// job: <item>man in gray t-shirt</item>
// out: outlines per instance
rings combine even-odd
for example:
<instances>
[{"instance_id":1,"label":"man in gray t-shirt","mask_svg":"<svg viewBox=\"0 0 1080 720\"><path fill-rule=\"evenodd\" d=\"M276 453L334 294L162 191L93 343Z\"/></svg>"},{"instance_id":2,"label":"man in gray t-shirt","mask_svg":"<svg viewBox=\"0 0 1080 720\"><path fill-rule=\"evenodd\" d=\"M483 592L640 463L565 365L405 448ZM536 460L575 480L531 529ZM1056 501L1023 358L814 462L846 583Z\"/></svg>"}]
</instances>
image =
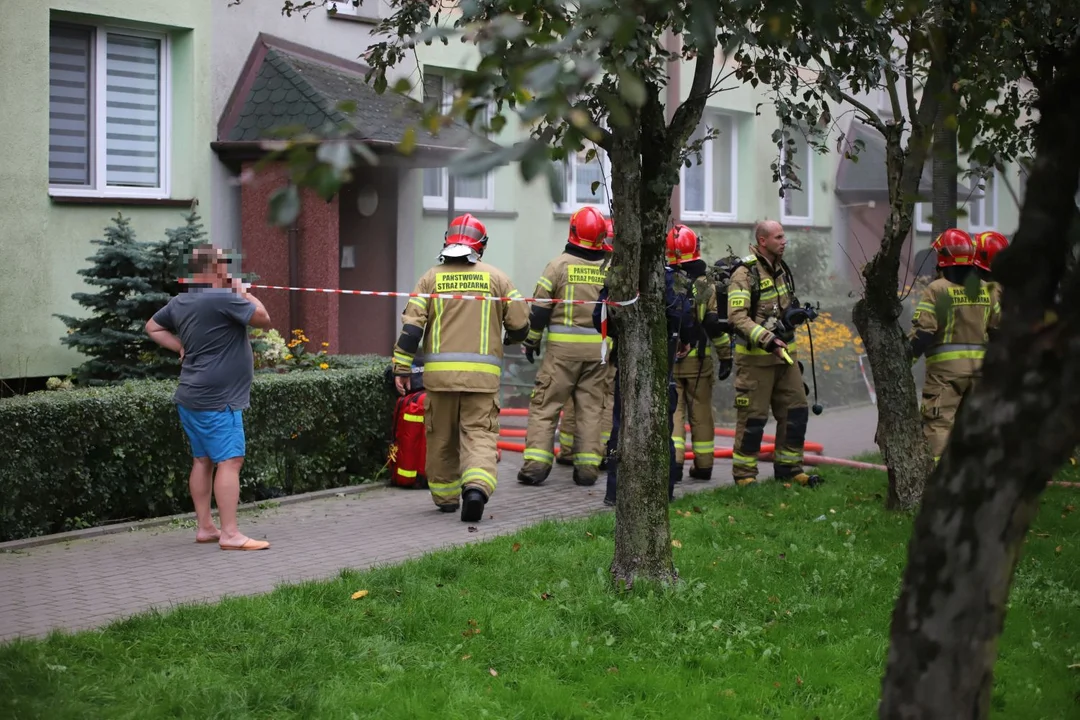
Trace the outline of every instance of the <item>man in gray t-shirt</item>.
<instances>
[{"instance_id":1,"label":"man in gray t-shirt","mask_svg":"<svg viewBox=\"0 0 1080 720\"><path fill-rule=\"evenodd\" d=\"M246 454L242 412L249 407L250 389L254 374L253 354L247 327L270 328L270 317L261 302L246 291L239 279L230 277L227 258L213 246L201 246L194 251L192 261L193 276L187 292L173 298L145 324L150 337L159 345L179 352L182 364L180 380L174 397L182 425L189 440L194 459L189 484L198 523L196 542L205 543L217 542L223 550L260 550L269 547L269 542L250 539L238 531L239 474ZM211 516L211 493L216 498L221 524L220 533Z\"/></svg>"}]
</instances>

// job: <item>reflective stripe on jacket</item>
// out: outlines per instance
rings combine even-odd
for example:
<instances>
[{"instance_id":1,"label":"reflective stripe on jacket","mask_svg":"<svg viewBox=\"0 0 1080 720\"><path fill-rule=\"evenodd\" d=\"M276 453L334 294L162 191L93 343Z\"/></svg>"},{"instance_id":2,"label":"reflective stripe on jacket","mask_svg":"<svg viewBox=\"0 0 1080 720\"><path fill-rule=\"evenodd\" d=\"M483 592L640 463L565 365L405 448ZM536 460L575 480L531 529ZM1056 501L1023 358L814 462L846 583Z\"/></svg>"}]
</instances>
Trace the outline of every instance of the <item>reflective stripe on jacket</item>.
<instances>
[{"instance_id":1,"label":"reflective stripe on jacket","mask_svg":"<svg viewBox=\"0 0 1080 720\"><path fill-rule=\"evenodd\" d=\"M914 339L917 334L933 334L933 340L925 353L928 367L959 375L975 375L980 372L988 339L988 330L996 327L1000 319L1000 307L995 290L982 281L973 297L969 295L967 289L944 278L937 278L925 288L914 311L909 339Z\"/></svg>"},{"instance_id":2,"label":"reflective stripe on jacket","mask_svg":"<svg viewBox=\"0 0 1080 720\"><path fill-rule=\"evenodd\" d=\"M504 328L518 331L528 325L527 303L521 302L432 298L410 298L402 315L402 324L423 329L424 381L426 390L443 391L497 392L502 368ZM457 293L512 298L521 296L505 273L491 265L481 262L473 264L459 262L443 264L430 269L420 278L415 288L414 293ZM408 372L414 356L401 347L400 340L394 347L394 371Z\"/></svg>"},{"instance_id":3,"label":"reflective stripe on jacket","mask_svg":"<svg viewBox=\"0 0 1080 720\"><path fill-rule=\"evenodd\" d=\"M550 321L547 327L548 337L547 351L567 360L600 361L601 336L593 324L593 304L551 303ZM602 269L603 259L591 260L564 252L549 262L537 282L534 296L539 299L555 299L596 301L605 282L606 268ZM534 325L532 332L535 338L538 331Z\"/></svg>"},{"instance_id":4,"label":"reflective stripe on jacket","mask_svg":"<svg viewBox=\"0 0 1080 720\"><path fill-rule=\"evenodd\" d=\"M793 302L792 283L779 264L774 269L756 248L752 248L753 254L742 259L744 264L732 274L728 292L728 319L735 336L735 353L738 361L749 365L762 366L781 364L785 361L764 349L776 335L764 326L770 318L779 318ZM757 265L759 297L754 317L750 317L751 291L752 277L750 267ZM788 343L788 354L795 361L797 352L796 343Z\"/></svg>"}]
</instances>

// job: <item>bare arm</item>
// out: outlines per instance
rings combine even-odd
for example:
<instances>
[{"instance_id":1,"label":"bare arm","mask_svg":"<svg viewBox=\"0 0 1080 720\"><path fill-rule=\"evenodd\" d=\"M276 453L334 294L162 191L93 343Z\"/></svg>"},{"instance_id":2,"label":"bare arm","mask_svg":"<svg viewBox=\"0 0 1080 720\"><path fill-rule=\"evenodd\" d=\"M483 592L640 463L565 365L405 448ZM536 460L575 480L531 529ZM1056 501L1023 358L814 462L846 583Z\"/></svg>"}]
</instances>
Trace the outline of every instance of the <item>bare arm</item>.
<instances>
[{"instance_id":1,"label":"bare arm","mask_svg":"<svg viewBox=\"0 0 1080 720\"><path fill-rule=\"evenodd\" d=\"M182 361L184 354L184 350L178 337L163 327L152 319L147 321L145 328L150 338L159 345L165 348L179 353Z\"/></svg>"},{"instance_id":2,"label":"bare arm","mask_svg":"<svg viewBox=\"0 0 1080 720\"><path fill-rule=\"evenodd\" d=\"M255 305L256 309L249 321L250 326L262 329L270 329L271 325L271 320L269 315L263 304L254 296L247 292L240 278L233 278L232 283L235 292L243 298L251 302Z\"/></svg>"}]
</instances>

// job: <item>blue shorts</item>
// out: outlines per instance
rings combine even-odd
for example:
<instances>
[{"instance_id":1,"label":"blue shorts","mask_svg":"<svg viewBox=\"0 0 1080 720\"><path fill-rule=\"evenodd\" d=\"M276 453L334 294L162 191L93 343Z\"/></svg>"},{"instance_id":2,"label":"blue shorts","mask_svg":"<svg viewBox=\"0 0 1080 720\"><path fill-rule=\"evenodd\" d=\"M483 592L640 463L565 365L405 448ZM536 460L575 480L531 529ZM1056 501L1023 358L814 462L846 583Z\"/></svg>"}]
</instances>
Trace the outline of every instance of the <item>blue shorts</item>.
<instances>
[{"instance_id":1,"label":"blue shorts","mask_svg":"<svg viewBox=\"0 0 1080 720\"><path fill-rule=\"evenodd\" d=\"M228 459L245 455L245 439L242 410L202 411L193 411L177 405L182 426L190 442L193 458L209 457L216 464Z\"/></svg>"}]
</instances>

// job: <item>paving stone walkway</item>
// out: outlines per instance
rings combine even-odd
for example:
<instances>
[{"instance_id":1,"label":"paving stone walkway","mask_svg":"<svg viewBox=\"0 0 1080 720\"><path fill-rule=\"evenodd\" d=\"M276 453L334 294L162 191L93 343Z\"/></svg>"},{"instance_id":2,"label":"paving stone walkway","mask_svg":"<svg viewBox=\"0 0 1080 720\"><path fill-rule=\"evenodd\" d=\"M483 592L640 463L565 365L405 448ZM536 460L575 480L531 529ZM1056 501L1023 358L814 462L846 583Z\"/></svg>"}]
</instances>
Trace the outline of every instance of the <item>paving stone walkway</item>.
<instances>
[{"instance_id":1,"label":"paving stone walkway","mask_svg":"<svg viewBox=\"0 0 1080 720\"><path fill-rule=\"evenodd\" d=\"M21 636L41 636L54 629L77 630L97 627L154 608L165 610L177 604L215 601L225 597L269 592L280 584L333 577L343 568L360 569L395 563L443 547L488 539L546 519L579 517L604 510L602 481L592 488L574 486L569 469L558 465L545 485L536 489L515 482L521 455L505 452L499 468L499 486L475 533L456 516L437 513L427 492L380 488L354 494L321 498L241 515L241 529L254 538L271 540L272 548L258 552L221 552L215 544L196 545L192 528L164 526L0 552L0 643ZM871 406L831 411L811 419L809 439L824 444L825 456L848 457L875 449L876 410ZM677 496L730 484L730 462L718 459L712 482L704 483L687 479L677 487ZM730 440L719 438L718 445L729 444Z\"/></svg>"}]
</instances>

